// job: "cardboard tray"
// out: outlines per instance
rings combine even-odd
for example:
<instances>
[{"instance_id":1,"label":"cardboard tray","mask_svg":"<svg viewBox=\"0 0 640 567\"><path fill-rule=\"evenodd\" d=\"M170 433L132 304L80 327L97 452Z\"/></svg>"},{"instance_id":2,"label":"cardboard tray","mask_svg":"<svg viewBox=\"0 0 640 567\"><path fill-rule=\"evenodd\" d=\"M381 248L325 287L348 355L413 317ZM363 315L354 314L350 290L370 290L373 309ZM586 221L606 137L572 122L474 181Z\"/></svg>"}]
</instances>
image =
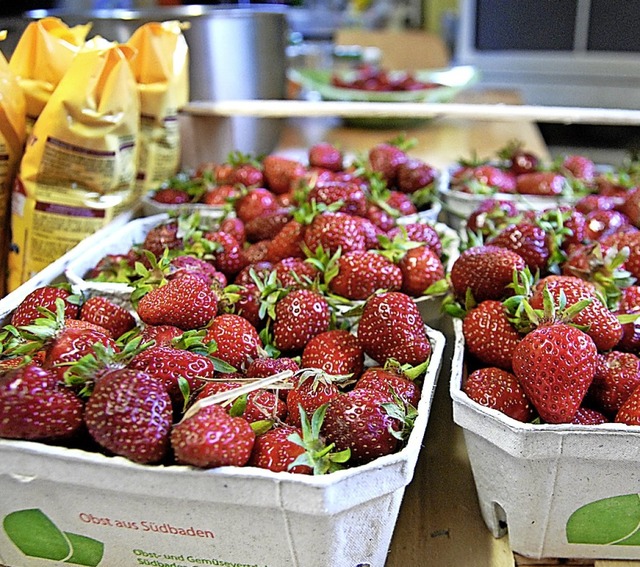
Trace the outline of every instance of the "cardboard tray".
<instances>
[{"instance_id":1,"label":"cardboard tray","mask_svg":"<svg viewBox=\"0 0 640 567\"><path fill-rule=\"evenodd\" d=\"M454 320L455 340L450 383L454 422L462 428L477 491L482 516L488 528L496 538L508 534L513 552L532 558L556 558L640 559L640 498L638 494L640 483L640 428L614 424L588 426L524 424L472 401L460 390L464 377L464 343L461 320Z\"/></svg>"}]
</instances>

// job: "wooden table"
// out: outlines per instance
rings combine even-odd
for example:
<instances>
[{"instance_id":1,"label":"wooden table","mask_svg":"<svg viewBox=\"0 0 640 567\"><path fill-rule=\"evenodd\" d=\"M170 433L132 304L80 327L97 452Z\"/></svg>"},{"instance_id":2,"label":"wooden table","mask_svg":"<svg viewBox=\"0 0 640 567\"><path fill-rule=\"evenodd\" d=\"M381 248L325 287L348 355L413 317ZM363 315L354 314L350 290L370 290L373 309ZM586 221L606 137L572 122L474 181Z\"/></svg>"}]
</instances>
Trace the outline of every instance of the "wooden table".
<instances>
[{"instance_id":1,"label":"wooden table","mask_svg":"<svg viewBox=\"0 0 640 567\"><path fill-rule=\"evenodd\" d=\"M576 565L604 567L638 567L638 562L620 561L534 561L515 556L510 549L508 538L495 539L486 527L480 515L475 488L461 429L453 423L451 402L448 391L451 345L449 341L433 404L422 452L417 464L414 478L406 490L388 557L387 567L512 567L516 565ZM314 143L323 140L339 144L347 152L364 152L378 142L390 139L403 132L418 142L409 153L439 167L450 165L459 157L470 157L474 152L481 156L490 156L516 138L524 143L525 147L545 158L549 157L545 143L536 125L527 121L503 122L440 118L412 130L368 130L342 127L339 120L323 118L298 118L289 120L277 151L288 152L305 149ZM518 102L515 93L493 92L472 95L471 101L491 101ZM440 329L449 337L452 333L450 323L443 319Z\"/></svg>"}]
</instances>

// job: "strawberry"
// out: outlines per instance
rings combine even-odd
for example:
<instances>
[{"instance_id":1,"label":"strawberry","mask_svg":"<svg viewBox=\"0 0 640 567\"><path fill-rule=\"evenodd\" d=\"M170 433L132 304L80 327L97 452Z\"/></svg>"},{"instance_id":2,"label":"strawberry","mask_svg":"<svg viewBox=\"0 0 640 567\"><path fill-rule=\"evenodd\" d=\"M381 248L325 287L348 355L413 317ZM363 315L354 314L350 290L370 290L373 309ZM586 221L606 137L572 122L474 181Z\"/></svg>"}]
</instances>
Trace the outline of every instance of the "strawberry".
<instances>
[{"instance_id":1,"label":"strawberry","mask_svg":"<svg viewBox=\"0 0 640 567\"><path fill-rule=\"evenodd\" d=\"M392 262L376 252L360 250L346 253L340 256L337 261L337 274L331 278L328 284L331 292L348 299L357 300L364 300L379 290L395 291L399 290L402 284L402 270Z\"/></svg>"},{"instance_id":2,"label":"strawberry","mask_svg":"<svg viewBox=\"0 0 640 567\"><path fill-rule=\"evenodd\" d=\"M640 320L629 322L623 324L623 334L616 348L623 351L636 353L640 353ZM632 285L622 290L622 294L618 306L618 314L635 314L640 312L640 286Z\"/></svg>"},{"instance_id":3,"label":"strawberry","mask_svg":"<svg viewBox=\"0 0 640 567\"><path fill-rule=\"evenodd\" d=\"M489 366L474 371L467 378L462 389L469 398L483 406L497 410L512 418L525 423L533 419L535 412L527 398L515 375L503 369Z\"/></svg>"},{"instance_id":4,"label":"strawberry","mask_svg":"<svg viewBox=\"0 0 640 567\"><path fill-rule=\"evenodd\" d=\"M296 160L277 155L272 154L265 157L263 161L263 172L265 181L267 186L274 194L279 195L289 192L294 186L298 179L304 176L306 171L304 165Z\"/></svg>"},{"instance_id":5,"label":"strawberry","mask_svg":"<svg viewBox=\"0 0 640 567\"><path fill-rule=\"evenodd\" d=\"M278 209L272 212L266 213L246 223L246 237L249 242L258 242L264 240L269 240L275 237L278 233L292 218L291 213L285 209Z\"/></svg>"},{"instance_id":6,"label":"strawberry","mask_svg":"<svg viewBox=\"0 0 640 567\"><path fill-rule=\"evenodd\" d=\"M274 193L263 187L260 187L251 189L241 196L236 199L234 203L234 209L237 217L246 224L257 218L276 211L279 207Z\"/></svg>"},{"instance_id":7,"label":"strawberry","mask_svg":"<svg viewBox=\"0 0 640 567\"><path fill-rule=\"evenodd\" d=\"M336 329L319 333L308 342L302 353L301 363L303 368L319 368L331 375L350 375L355 379L362 373L364 362L364 353L356 337L346 330Z\"/></svg>"},{"instance_id":8,"label":"strawberry","mask_svg":"<svg viewBox=\"0 0 640 567\"><path fill-rule=\"evenodd\" d=\"M215 356L226 362L238 370L246 368L252 360L258 356L262 343L254 326L241 316L233 314L222 314L215 318L208 327L205 337L205 341L215 341L217 346Z\"/></svg>"},{"instance_id":9,"label":"strawberry","mask_svg":"<svg viewBox=\"0 0 640 567\"><path fill-rule=\"evenodd\" d=\"M509 170L516 175L518 175L531 172L536 170L540 161L537 155L530 151L525 150L518 141L509 144L497 154L507 162Z\"/></svg>"},{"instance_id":10,"label":"strawberry","mask_svg":"<svg viewBox=\"0 0 640 567\"><path fill-rule=\"evenodd\" d=\"M92 438L102 447L112 454L123 456L137 463L157 463L164 459L168 451L172 417L171 400L162 383L144 372L132 369L123 369L113 371L105 375L97 382L85 408L85 423Z\"/></svg>"},{"instance_id":11,"label":"strawberry","mask_svg":"<svg viewBox=\"0 0 640 567\"><path fill-rule=\"evenodd\" d=\"M524 259L514 251L501 247L489 245L472 247L462 252L453 264L450 273L451 284L455 295L459 300L464 300L468 289L477 303L489 299L501 299L511 293L508 287L512 282L514 271L523 271L526 266Z\"/></svg>"},{"instance_id":12,"label":"strawberry","mask_svg":"<svg viewBox=\"0 0 640 567\"><path fill-rule=\"evenodd\" d=\"M289 370L295 373L300 369L299 364L294 359L286 357L274 358L259 357L252 361L247 368L246 372L246 376L252 378L262 378L271 376L287 370Z\"/></svg>"},{"instance_id":13,"label":"strawberry","mask_svg":"<svg viewBox=\"0 0 640 567\"><path fill-rule=\"evenodd\" d=\"M400 192L411 194L432 184L437 179L437 169L421 160L414 158L409 158L405 162L400 164L397 169L397 187Z\"/></svg>"},{"instance_id":14,"label":"strawberry","mask_svg":"<svg viewBox=\"0 0 640 567\"><path fill-rule=\"evenodd\" d=\"M216 269L223 273L228 278L232 278L248 263L243 253L242 247L238 242L231 234L220 231L209 231L204 234L205 239L211 242L217 243L218 249L214 254L213 263Z\"/></svg>"},{"instance_id":15,"label":"strawberry","mask_svg":"<svg viewBox=\"0 0 640 567\"><path fill-rule=\"evenodd\" d=\"M525 335L516 347L513 357L513 370L527 396L543 420L549 423L568 423L572 421L585 396L594 377L597 359L597 347L589 335L570 325L563 323L554 323L538 327Z\"/></svg>"},{"instance_id":16,"label":"strawberry","mask_svg":"<svg viewBox=\"0 0 640 567\"><path fill-rule=\"evenodd\" d=\"M245 223L237 217L227 217L220 223L219 230L229 234L234 237L239 244L244 244L247 239L247 233Z\"/></svg>"},{"instance_id":17,"label":"strawberry","mask_svg":"<svg viewBox=\"0 0 640 567\"><path fill-rule=\"evenodd\" d=\"M130 249L127 253L121 254L107 254L98 261L95 266L89 269L85 275L85 280L99 281L122 282L128 282L130 278L135 275L135 263L140 260L138 250Z\"/></svg>"},{"instance_id":18,"label":"strawberry","mask_svg":"<svg viewBox=\"0 0 640 567\"><path fill-rule=\"evenodd\" d=\"M39 440L50 440L68 438L80 430L83 420L83 405L79 398L69 389L59 385L57 378L52 372L41 368L33 363L0 373L0 437L16 439Z\"/></svg>"},{"instance_id":19,"label":"strawberry","mask_svg":"<svg viewBox=\"0 0 640 567\"><path fill-rule=\"evenodd\" d=\"M391 208L395 216L406 216L415 214L418 212L416 207L408 195L399 191L391 190L388 194L385 200L386 206Z\"/></svg>"},{"instance_id":20,"label":"strawberry","mask_svg":"<svg viewBox=\"0 0 640 567\"><path fill-rule=\"evenodd\" d=\"M249 187L253 187L262 185L264 181L264 177L260 168L251 163L242 163L235 166L232 177L234 183Z\"/></svg>"},{"instance_id":21,"label":"strawberry","mask_svg":"<svg viewBox=\"0 0 640 567\"><path fill-rule=\"evenodd\" d=\"M269 243L266 241L262 241L260 242L251 244L244 249L244 255L247 263L250 264L262 261L266 261L266 257L268 252L269 247Z\"/></svg>"},{"instance_id":22,"label":"strawberry","mask_svg":"<svg viewBox=\"0 0 640 567\"><path fill-rule=\"evenodd\" d=\"M399 292L386 292L372 296L365 304L358 326L357 335L365 353L382 366L391 357L401 364L417 365L426 361L431 353L431 346L419 311L414 301L408 296Z\"/></svg>"},{"instance_id":23,"label":"strawberry","mask_svg":"<svg viewBox=\"0 0 640 567\"><path fill-rule=\"evenodd\" d=\"M524 221L519 223L510 225L504 228L495 236L487 240L487 245L501 247L515 252L524 259L526 264L532 273L539 271L542 273L548 272L549 263L552 259L550 245L550 239L547 232L539 226L530 222Z\"/></svg>"},{"instance_id":24,"label":"strawberry","mask_svg":"<svg viewBox=\"0 0 640 567\"><path fill-rule=\"evenodd\" d=\"M64 301L64 318L76 319L79 315L79 307L73 300L71 292L63 287L59 287L52 285L45 285L32 291L25 296L13 312L11 316L11 324L16 327L33 324L36 319L42 317L42 313L37 308L47 309L52 312L56 312L56 299L61 297Z\"/></svg>"},{"instance_id":25,"label":"strawberry","mask_svg":"<svg viewBox=\"0 0 640 567\"><path fill-rule=\"evenodd\" d=\"M340 202L339 211L350 215L365 216L367 207L367 201L365 193L362 188L357 182L351 181L326 181L322 182L318 181L309 191L307 195L307 201L316 203L329 205Z\"/></svg>"},{"instance_id":26,"label":"strawberry","mask_svg":"<svg viewBox=\"0 0 640 567\"><path fill-rule=\"evenodd\" d=\"M256 438L248 465L276 472L289 472L299 474L313 474L313 469L306 465L294 465L295 460L305 453L305 448L290 439L295 433L302 438L302 429L286 424L279 424Z\"/></svg>"},{"instance_id":27,"label":"strawberry","mask_svg":"<svg viewBox=\"0 0 640 567\"><path fill-rule=\"evenodd\" d=\"M593 161L585 156L581 155L566 155L562 161L562 168L570 173L573 177L582 181L590 182L595 178L595 165Z\"/></svg>"},{"instance_id":28,"label":"strawberry","mask_svg":"<svg viewBox=\"0 0 640 567\"><path fill-rule=\"evenodd\" d=\"M453 189L471 193L488 194L496 192L511 194L515 192L516 186L516 177L513 173L500 169L499 167L487 164L482 164L476 166L468 167L464 167L453 173L451 181Z\"/></svg>"},{"instance_id":29,"label":"strawberry","mask_svg":"<svg viewBox=\"0 0 640 567\"><path fill-rule=\"evenodd\" d=\"M429 224L417 222L400 225L387 232L387 235L390 240L405 234L408 241L423 243L429 246L440 258L443 252L443 245L440 236L435 228Z\"/></svg>"},{"instance_id":30,"label":"strawberry","mask_svg":"<svg viewBox=\"0 0 640 567\"><path fill-rule=\"evenodd\" d=\"M183 330L171 325L145 325L141 331L142 342L154 341L156 346L170 345L172 340L182 335L183 334Z\"/></svg>"},{"instance_id":31,"label":"strawberry","mask_svg":"<svg viewBox=\"0 0 640 567\"><path fill-rule=\"evenodd\" d=\"M402 273L402 282L401 291L406 294L415 297L422 296L431 285L445 278L445 269L439 257L436 252L426 245L422 245L408 250L398 263L398 265Z\"/></svg>"},{"instance_id":32,"label":"strawberry","mask_svg":"<svg viewBox=\"0 0 640 567\"><path fill-rule=\"evenodd\" d=\"M205 205L221 207L235 200L240 195L240 189L235 185L224 184L209 188L200 201Z\"/></svg>"},{"instance_id":33,"label":"strawberry","mask_svg":"<svg viewBox=\"0 0 640 567\"><path fill-rule=\"evenodd\" d=\"M343 253L365 249L365 239L360 224L350 215L342 213L332 213L326 212L315 217L304 233L304 243L314 254L320 246L328 255L334 255L340 248Z\"/></svg>"},{"instance_id":34,"label":"strawberry","mask_svg":"<svg viewBox=\"0 0 640 567\"><path fill-rule=\"evenodd\" d=\"M152 194L151 198L153 201L164 204L176 205L188 203L192 200L188 192L182 189L171 187L161 187Z\"/></svg>"},{"instance_id":35,"label":"strawberry","mask_svg":"<svg viewBox=\"0 0 640 567\"><path fill-rule=\"evenodd\" d=\"M640 227L640 187L636 187L629 190L624 197L622 204L617 207L619 211L623 213L630 221L633 226Z\"/></svg>"},{"instance_id":36,"label":"strawberry","mask_svg":"<svg viewBox=\"0 0 640 567\"><path fill-rule=\"evenodd\" d=\"M468 231L474 234L481 234L485 236L489 236L497 234L501 229L513 223L519 213L515 202L496 199L483 199L469 216L466 222L466 227Z\"/></svg>"},{"instance_id":37,"label":"strawberry","mask_svg":"<svg viewBox=\"0 0 640 567\"><path fill-rule=\"evenodd\" d=\"M336 172L342 170L343 166L343 155L341 151L331 143L325 142L320 142L310 146L308 153L309 165L313 167L325 169Z\"/></svg>"},{"instance_id":38,"label":"strawberry","mask_svg":"<svg viewBox=\"0 0 640 567\"><path fill-rule=\"evenodd\" d=\"M567 181L564 176L554 172L540 171L535 172L524 173L517 176L515 189L517 193L526 195L549 196L554 196L561 195L564 191L567 185Z\"/></svg>"},{"instance_id":39,"label":"strawberry","mask_svg":"<svg viewBox=\"0 0 640 567\"><path fill-rule=\"evenodd\" d=\"M304 236L307 227L295 219L288 222L278 233L269 244L265 255L265 259L274 263L288 257L297 257L304 258L305 256L301 246Z\"/></svg>"},{"instance_id":40,"label":"strawberry","mask_svg":"<svg viewBox=\"0 0 640 567\"><path fill-rule=\"evenodd\" d=\"M598 425L604 423L608 423L609 419L603 414L594 409L581 406L578 410L571 423L578 425Z\"/></svg>"},{"instance_id":41,"label":"strawberry","mask_svg":"<svg viewBox=\"0 0 640 567\"><path fill-rule=\"evenodd\" d=\"M319 276L319 269L311 263L306 261L301 258L293 257L281 259L273 265L273 269L276 273L282 287L294 288L309 287Z\"/></svg>"},{"instance_id":42,"label":"strawberry","mask_svg":"<svg viewBox=\"0 0 640 567\"><path fill-rule=\"evenodd\" d=\"M85 301L81 308L80 315L80 319L94 323L103 327L109 331L111 338L116 339L136 326L136 322L132 314L121 306L104 297L98 296L93 296Z\"/></svg>"},{"instance_id":43,"label":"strawberry","mask_svg":"<svg viewBox=\"0 0 640 567\"><path fill-rule=\"evenodd\" d=\"M595 210L586 214L585 219L585 239L589 241L598 241L610 235L623 231L629 227L629 221L628 217L619 211L611 210Z\"/></svg>"},{"instance_id":44,"label":"strawberry","mask_svg":"<svg viewBox=\"0 0 640 567\"><path fill-rule=\"evenodd\" d=\"M141 245L141 248L150 252L157 258L161 257L165 249L174 250L179 249L183 247L183 240L179 233L179 225L177 220L169 220L150 229L146 235Z\"/></svg>"},{"instance_id":45,"label":"strawberry","mask_svg":"<svg viewBox=\"0 0 640 567\"><path fill-rule=\"evenodd\" d=\"M398 168L409 159L406 153L400 148L390 143L380 143L371 148L368 153L369 166L373 172L378 173L388 186L395 185L398 174Z\"/></svg>"},{"instance_id":46,"label":"strawberry","mask_svg":"<svg viewBox=\"0 0 640 567\"><path fill-rule=\"evenodd\" d=\"M225 275L220 272L210 263L200 258L190 255L181 255L174 258L170 261L169 273L166 279L175 279L187 273L199 276L209 285L213 285L217 283L220 287L225 287L227 283L227 279Z\"/></svg>"},{"instance_id":47,"label":"strawberry","mask_svg":"<svg viewBox=\"0 0 640 567\"><path fill-rule=\"evenodd\" d=\"M611 351L605 354L599 354L596 366L596 370L593 381L587 395L587 399L590 406L608 415L615 415L625 401L640 384L640 360L635 354L616 351Z\"/></svg>"},{"instance_id":48,"label":"strawberry","mask_svg":"<svg viewBox=\"0 0 640 567\"><path fill-rule=\"evenodd\" d=\"M305 370L301 375L294 377L294 387L288 391L286 399L288 410L288 414L286 420L288 424L299 427L302 425L302 419L301 408L308 415L314 414L319 408L334 398L339 395L340 391L331 377L323 371L317 371Z\"/></svg>"},{"instance_id":49,"label":"strawberry","mask_svg":"<svg viewBox=\"0 0 640 567\"><path fill-rule=\"evenodd\" d=\"M614 198L608 195L596 194L590 194L582 197L574 204L574 208L581 213L586 214L596 210L613 210L616 206L616 202Z\"/></svg>"},{"instance_id":50,"label":"strawberry","mask_svg":"<svg viewBox=\"0 0 640 567\"><path fill-rule=\"evenodd\" d=\"M513 353L521 338L520 334L508 318L506 309L500 301L494 300L485 300L467 312L463 320L463 334L467 351L485 365L498 367L510 371L512 367L512 359Z\"/></svg>"},{"instance_id":51,"label":"strawberry","mask_svg":"<svg viewBox=\"0 0 640 567\"><path fill-rule=\"evenodd\" d=\"M420 388L416 382L405 375L402 371L395 369L387 369L380 367L368 367L361 375L354 386L354 389L368 389L385 393L389 393L392 391L398 396L405 405L417 406L421 398L421 392Z\"/></svg>"},{"instance_id":52,"label":"strawberry","mask_svg":"<svg viewBox=\"0 0 640 567\"><path fill-rule=\"evenodd\" d=\"M137 306L137 312L141 320L148 325L172 325L184 330L197 329L205 326L216 316L218 301L217 296L202 279L194 275L186 274L179 278L169 281L164 285L149 291L139 299Z\"/></svg>"},{"instance_id":53,"label":"strawberry","mask_svg":"<svg viewBox=\"0 0 640 567\"><path fill-rule=\"evenodd\" d=\"M402 428L402 422L388 414L383 405L392 402L392 395L369 389L361 388L337 396L330 401L326 411L324 422L322 428L322 434L326 436L328 442L335 443L336 450L343 450L350 449L351 453L350 463L354 465L363 464L396 451L400 443L397 434Z\"/></svg>"},{"instance_id":54,"label":"strawberry","mask_svg":"<svg viewBox=\"0 0 640 567\"><path fill-rule=\"evenodd\" d=\"M251 325L257 329L262 328L264 322L263 317L260 313L261 293L257 285L253 284L247 284L239 287L234 293L237 297L230 306L221 308L224 313L230 313L241 316L248 321Z\"/></svg>"},{"instance_id":55,"label":"strawberry","mask_svg":"<svg viewBox=\"0 0 640 567\"><path fill-rule=\"evenodd\" d=\"M396 226L396 215L391 213L380 206L376 204L370 203L366 213L365 218L375 226L380 232L388 232Z\"/></svg>"},{"instance_id":56,"label":"strawberry","mask_svg":"<svg viewBox=\"0 0 640 567\"><path fill-rule=\"evenodd\" d=\"M384 232L368 219L363 217L354 216L353 218L358 225L364 237L365 243L365 249L370 250L379 248L379 242L378 237Z\"/></svg>"},{"instance_id":57,"label":"strawberry","mask_svg":"<svg viewBox=\"0 0 640 567\"><path fill-rule=\"evenodd\" d=\"M175 425L171 433L171 445L178 463L204 468L213 468L223 466L246 466L251 454L255 440L255 434L249 423L243 418L230 416L222 406L211 404L200 408L185 416L181 422Z\"/></svg>"},{"instance_id":58,"label":"strawberry","mask_svg":"<svg viewBox=\"0 0 640 567\"><path fill-rule=\"evenodd\" d=\"M317 292L307 289L301 289L292 291L279 300L275 306L275 319L273 323L273 332L274 344L279 350L284 352L299 351L316 335L329 329L330 321L330 310L327 301Z\"/></svg>"},{"instance_id":59,"label":"strawberry","mask_svg":"<svg viewBox=\"0 0 640 567\"><path fill-rule=\"evenodd\" d=\"M147 349L136 355L129 364L129 368L147 373L161 383L169 394L175 407L180 408L184 403L184 399L180 384L181 378L188 383L190 392L194 391L203 386L205 378L213 378L216 370L214 363L211 358L191 351L176 348L168 346L155 346Z\"/></svg>"}]
</instances>

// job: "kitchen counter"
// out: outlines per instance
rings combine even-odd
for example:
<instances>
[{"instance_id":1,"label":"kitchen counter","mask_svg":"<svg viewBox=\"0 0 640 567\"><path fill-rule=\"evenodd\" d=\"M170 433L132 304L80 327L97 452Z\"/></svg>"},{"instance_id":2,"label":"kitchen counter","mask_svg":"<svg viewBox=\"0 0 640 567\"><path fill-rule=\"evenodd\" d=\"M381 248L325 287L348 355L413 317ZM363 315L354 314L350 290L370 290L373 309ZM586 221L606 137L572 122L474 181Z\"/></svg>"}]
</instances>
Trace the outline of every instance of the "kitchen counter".
<instances>
[{"instance_id":1,"label":"kitchen counter","mask_svg":"<svg viewBox=\"0 0 640 567\"><path fill-rule=\"evenodd\" d=\"M559 560L531 560L514 556L509 546L508 536L498 539L493 537L481 518L472 474L461 429L453 423L451 402L448 390L448 381L452 350L449 340L423 446L412 481L406 489L386 567L512 567L516 565L587 565L601 567L637 567L640 562L616 561L573 560L564 564ZM364 152L374 145L402 133L418 142L409 153L439 167L446 167L461 157L469 157L475 153L480 157L493 155L511 140L518 139L530 150L548 160L549 152L536 125L526 120L513 122L481 121L442 117L410 130L372 130L343 127L338 119L306 118L289 119L277 151L289 153L302 150L321 140L337 143L346 152ZM518 96L513 92L466 93L463 100L474 102L504 102L517 104ZM433 327L439 327L448 337L452 336L451 324L445 317Z\"/></svg>"}]
</instances>

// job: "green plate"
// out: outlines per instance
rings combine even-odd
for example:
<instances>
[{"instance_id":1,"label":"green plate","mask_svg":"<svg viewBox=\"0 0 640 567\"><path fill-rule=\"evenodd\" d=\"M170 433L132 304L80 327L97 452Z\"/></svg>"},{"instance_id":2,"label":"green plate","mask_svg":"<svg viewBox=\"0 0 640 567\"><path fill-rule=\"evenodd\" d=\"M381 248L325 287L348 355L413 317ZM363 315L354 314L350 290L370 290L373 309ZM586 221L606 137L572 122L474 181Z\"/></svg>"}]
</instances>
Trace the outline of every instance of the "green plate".
<instances>
[{"instance_id":1,"label":"green plate","mask_svg":"<svg viewBox=\"0 0 640 567\"><path fill-rule=\"evenodd\" d=\"M478 81L478 73L473 66L456 66L445 69L430 69L413 71L414 78L421 81L437 83L443 86L410 91L368 91L334 86L331 82L333 71L314 69L289 69L289 79L300 85L306 92L308 97L319 97L325 101L371 102L448 102L458 93ZM424 123L427 119L405 118L354 117L343 120L350 125L369 128L405 128ZM349 79L349 75L357 71L346 71L342 73L343 79ZM400 74L404 71L394 71Z\"/></svg>"}]
</instances>

